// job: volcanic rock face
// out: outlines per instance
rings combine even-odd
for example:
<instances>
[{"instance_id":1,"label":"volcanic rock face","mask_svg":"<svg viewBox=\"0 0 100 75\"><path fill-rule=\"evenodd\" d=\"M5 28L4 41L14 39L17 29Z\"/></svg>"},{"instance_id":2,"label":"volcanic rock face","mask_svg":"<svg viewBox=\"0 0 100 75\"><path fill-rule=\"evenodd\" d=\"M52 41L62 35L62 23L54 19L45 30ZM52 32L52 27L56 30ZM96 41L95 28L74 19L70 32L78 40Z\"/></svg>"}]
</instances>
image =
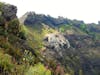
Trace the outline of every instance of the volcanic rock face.
<instances>
[{"instance_id":1,"label":"volcanic rock face","mask_svg":"<svg viewBox=\"0 0 100 75\"><path fill-rule=\"evenodd\" d=\"M63 56L65 52L69 47L70 49L70 44L68 40L66 39L65 38L62 34L58 33L50 33L52 34L48 34L45 36L44 43L45 45L47 50L43 53L44 55L45 56L49 58L53 58L54 57L57 58L63 58ZM53 57L52 57L52 56L53 56Z\"/></svg>"},{"instance_id":2,"label":"volcanic rock face","mask_svg":"<svg viewBox=\"0 0 100 75\"><path fill-rule=\"evenodd\" d=\"M2 14L4 17L4 19L5 17L7 21L11 20L18 17L16 15L17 11L17 7L12 5L8 5L10 4L3 6L2 9Z\"/></svg>"},{"instance_id":3,"label":"volcanic rock face","mask_svg":"<svg viewBox=\"0 0 100 75\"><path fill-rule=\"evenodd\" d=\"M66 24L67 22L67 20L66 19L62 17L56 18L54 18L48 15L49 16L47 16L43 14L37 14L34 12L28 12L20 18L21 23L24 23L26 25L32 25L38 22L40 23L44 23L51 26L57 26L61 24Z\"/></svg>"},{"instance_id":4,"label":"volcanic rock face","mask_svg":"<svg viewBox=\"0 0 100 75\"><path fill-rule=\"evenodd\" d=\"M70 46L70 45L68 40L64 38L64 36L60 34L56 34L53 33L46 35L45 40L46 43L48 43L49 48L50 47L53 47L54 49L58 49L62 47L64 47L69 48ZM47 45L48 44L46 44L46 45Z\"/></svg>"}]
</instances>

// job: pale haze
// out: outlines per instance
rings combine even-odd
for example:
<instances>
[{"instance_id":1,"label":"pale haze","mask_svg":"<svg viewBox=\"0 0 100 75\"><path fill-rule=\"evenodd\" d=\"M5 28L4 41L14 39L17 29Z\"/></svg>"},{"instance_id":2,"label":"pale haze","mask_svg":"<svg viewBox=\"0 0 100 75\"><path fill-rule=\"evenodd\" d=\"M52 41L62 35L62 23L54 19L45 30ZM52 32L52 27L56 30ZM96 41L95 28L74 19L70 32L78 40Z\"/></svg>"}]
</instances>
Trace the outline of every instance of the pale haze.
<instances>
[{"instance_id":1,"label":"pale haze","mask_svg":"<svg viewBox=\"0 0 100 75\"><path fill-rule=\"evenodd\" d=\"M29 11L33 11L37 13L43 14L50 15L54 17L56 17L61 16L66 17L70 19L75 19L82 20L86 23L90 23L93 22L98 23L99 20L100 22L100 0L0 0L0 1L12 4L17 6L18 8L18 14L17 12L18 17L20 17L25 14L25 13Z\"/></svg>"}]
</instances>

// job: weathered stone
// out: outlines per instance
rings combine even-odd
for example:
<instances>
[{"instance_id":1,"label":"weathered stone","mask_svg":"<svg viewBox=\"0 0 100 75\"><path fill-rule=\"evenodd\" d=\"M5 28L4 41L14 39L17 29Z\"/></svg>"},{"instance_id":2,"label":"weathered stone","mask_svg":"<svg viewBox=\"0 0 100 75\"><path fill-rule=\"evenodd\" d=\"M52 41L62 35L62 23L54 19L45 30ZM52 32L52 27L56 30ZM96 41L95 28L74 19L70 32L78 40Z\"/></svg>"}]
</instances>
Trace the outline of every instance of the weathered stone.
<instances>
[{"instance_id":1,"label":"weathered stone","mask_svg":"<svg viewBox=\"0 0 100 75\"><path fill-rule=\"evenodd\" d=\"M70 45L69 41L65 38L64 37L63 35L59 34L52 33L47 35L46 34L45 40L46 38L45 42L46 42L50 45L48 46L52 46L50 47L54 46L54 48L58 49L65 46L66 45L68 49L70 46ZM46 43L46 45L47 45L47 44Z\"/></svg>"},{"instance_id":2,"label":"weathered stone","mask_svg":"<svg viewBox=\"0 0 100 75\"><path fill-rule=\"evenodd\" d=\"M17 18L16 14L17 12L17 7L12 5L6 5L2 7L2 14L7 21L9 21L15 18Z\"/></svg>"}]
</instances>

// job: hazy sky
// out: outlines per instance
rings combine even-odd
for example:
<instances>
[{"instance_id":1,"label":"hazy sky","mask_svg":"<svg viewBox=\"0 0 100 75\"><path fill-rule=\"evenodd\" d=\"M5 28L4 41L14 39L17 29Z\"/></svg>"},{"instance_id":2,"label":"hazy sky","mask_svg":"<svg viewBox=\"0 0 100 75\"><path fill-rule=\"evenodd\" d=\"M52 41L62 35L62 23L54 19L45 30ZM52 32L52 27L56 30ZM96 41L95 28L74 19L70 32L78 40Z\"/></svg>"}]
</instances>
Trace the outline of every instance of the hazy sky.
<instances>
[{"instance_id":1,"label":"hazy sky","mask_svg":"<svg viewBox=\"0 0 100 75\"><path fill-rule=\"evenodd\" d=\"M61 16L66 17L70 19L74 19L83 20L87 23L93 22L97 23L98 21L99 19L100 21L100 0L0 0L1 1L12 4L16 5L18 8L18 14L17 12L18 17L20 17L25 13L28 11L35 11L37 13L42 13L47 15L48 14L54 17Z\"/></svg>"}]
</instances>

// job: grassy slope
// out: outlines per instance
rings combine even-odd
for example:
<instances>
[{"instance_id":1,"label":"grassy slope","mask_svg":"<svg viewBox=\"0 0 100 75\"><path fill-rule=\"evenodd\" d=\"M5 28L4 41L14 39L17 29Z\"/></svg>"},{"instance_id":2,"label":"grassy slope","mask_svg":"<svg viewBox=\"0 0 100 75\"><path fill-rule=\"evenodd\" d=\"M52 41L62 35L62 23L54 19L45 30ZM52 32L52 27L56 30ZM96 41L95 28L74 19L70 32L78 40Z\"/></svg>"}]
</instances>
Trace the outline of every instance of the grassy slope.
<instances>
[{"instance_id":1,"label":"grassy slope","mask_svg":"<svg viewBox=\"0 0 100 75\"><path fill-rule=\"evenodd\" d=\"M26 71L25 75L51 75L51 71L45 68L43 64L39 63L37 64L33 67L32 65L27 72Z\"/></svg>"},{"instance_id":2,"label":"grassy slope","mask_svg":"<svg viewBox=\"0 0 100 75\"><path fill-rule=\"evenodd\" d=\"M57 32L57 31L51 28L47 29L49 28L47 28L41 24L37 24L33 26L23 25L22 27L24 31L26 34L27 40L29 44L30 44L32 48L40 50L42 47L43 49L43 39L45 35L50 33Z\"/></svg>"}]
</instances>

